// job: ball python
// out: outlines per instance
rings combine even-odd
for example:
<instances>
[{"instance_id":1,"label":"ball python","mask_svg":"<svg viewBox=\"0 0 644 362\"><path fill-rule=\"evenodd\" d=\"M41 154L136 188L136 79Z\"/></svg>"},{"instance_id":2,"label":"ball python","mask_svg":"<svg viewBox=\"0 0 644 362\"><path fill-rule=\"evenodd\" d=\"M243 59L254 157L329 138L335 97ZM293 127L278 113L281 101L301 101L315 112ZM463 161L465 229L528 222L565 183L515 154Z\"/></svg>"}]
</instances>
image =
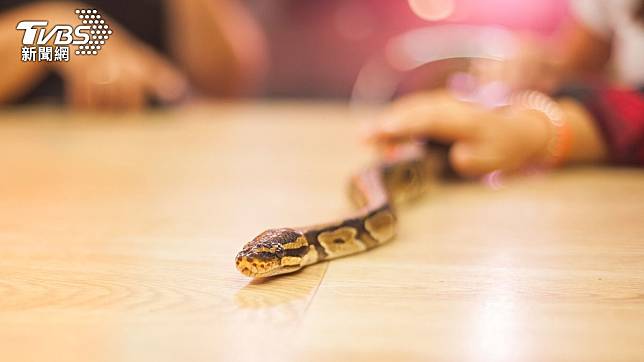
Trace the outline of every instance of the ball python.
<instances>
[{"instance_id":1,"label":"ball python","mask_svg":"<svg viewBox=\"0 0 644 362\"><path fill-rule=\"evenodd\" d=\"M394 205L406 201L414 199L423 194L437 174L442 173L446 167L444 146L434 144L428 145L409 144L404 147L398 147L383 161L353 176L350 185L350 197L358 209L357 213L341 220L316 226L287 228L277 228L264 231L243 247L236 257L236 267L245 276L256 278L266 277L293 272L312 264L370 250L393 239L396 231L397 220Z\"/></svg>"}]
</instances>

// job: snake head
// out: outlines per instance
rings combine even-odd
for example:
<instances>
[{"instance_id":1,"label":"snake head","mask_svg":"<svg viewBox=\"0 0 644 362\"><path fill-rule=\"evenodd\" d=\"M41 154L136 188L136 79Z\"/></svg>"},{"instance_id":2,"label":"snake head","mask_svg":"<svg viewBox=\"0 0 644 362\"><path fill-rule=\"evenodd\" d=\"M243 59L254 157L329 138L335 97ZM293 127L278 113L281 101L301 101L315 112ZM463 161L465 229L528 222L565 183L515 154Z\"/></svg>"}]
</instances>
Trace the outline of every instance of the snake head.
<instances>
[{"instance_id":1,"label":"snake head","mask_svg":"<svg viewBox=\"0 0 644 362\"><path fill-rule=\"evenodd\" d=\"M246 244L236 258L236 267L243 274L250 277L264 277L287 273L295 271L302 267L302 258L301 251L306 249L308 245L304 236L300 233L292 229L284 228L279 229L270 229L265 231Z\"/></svg>"}]
</instances>

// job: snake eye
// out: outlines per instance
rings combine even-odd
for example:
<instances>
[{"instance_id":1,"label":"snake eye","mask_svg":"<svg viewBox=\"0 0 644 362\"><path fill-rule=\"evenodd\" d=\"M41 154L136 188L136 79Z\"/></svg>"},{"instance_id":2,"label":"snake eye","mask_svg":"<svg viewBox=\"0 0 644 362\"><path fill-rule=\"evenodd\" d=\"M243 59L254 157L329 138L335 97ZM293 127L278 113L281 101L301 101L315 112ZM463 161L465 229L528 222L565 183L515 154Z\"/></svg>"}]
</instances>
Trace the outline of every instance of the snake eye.
<instances>
[{"instance_id":1,"label":"snake eye","mask_svg":"<svg viewBox=\"0 0 644 362\"><path fill-rule=\"evenodd\" d=\"M280 244L276 244L275 247L275 255L279 258L283 258L281 257L285 256L285 251L284 247Z\"/></svg>"}]
</instances>

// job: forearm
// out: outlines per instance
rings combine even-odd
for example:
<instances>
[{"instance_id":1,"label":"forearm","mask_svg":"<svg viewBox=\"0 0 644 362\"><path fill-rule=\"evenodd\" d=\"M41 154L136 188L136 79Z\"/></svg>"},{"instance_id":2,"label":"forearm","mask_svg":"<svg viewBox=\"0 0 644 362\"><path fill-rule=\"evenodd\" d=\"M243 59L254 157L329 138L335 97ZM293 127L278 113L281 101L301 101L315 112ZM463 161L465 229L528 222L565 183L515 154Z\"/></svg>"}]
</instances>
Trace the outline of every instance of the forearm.
<instances>
[{"instance_id":1,"label":"forearm","mask_svg":"<svg viewBox=\"0 0 644 362\"><path fill-rule=\"evenodd\" d=\"M581 104L574 100L570 99L563 99L558 102L564 114L564 118L570 128L571 136L571 143L569 153L563 161L567 163L598 162L607 160L608 156L608 150L604 140L592 116Z\"/></svg>"},{"instance_id":2,"label":"forearm","mask_svg":"<svg viewBox=\"0 0 644 362\"><path fill-rule=\"evenodd\" d=\"M0 104L11 102L27 92L40 80L46 75L50 68L48 64L43 62L22 62L20 57L22 33L16 29L17 23L23 20L46 19L52 24L63 23L63 24L72 23L77 20L74 13L74 9L85 6L81 3L73 2L55 2L49 3L43 2L18 7L0 14Z\"/></svg>"},{"instance_id":3,"label":"forearm","mask_svg":"<svg viewBox=\"0 0 644 362\"><path fill-rule=\"evenodd\" d=\"M35 83L43 77L46 71L45 67L41 63L31 62L25 63L21 61L20 55L21 47L21 36L20 32L16 30L16 24L23 19L32 19L34 14L43 8L41 3L34 5L22 6L0 14L0 104L10 102L22 95L34 86Z\"/></svg>"},{"instance_id":4,"label":"forearm","mask_svg":"<svg viewBox=\"0 0 644 362\"><path fill-rule=\"evenodd\" d=\"M553 73L559 78L560 84L575 80L582 75L601 73L609 58L611 50L611 45L609 40L605 39L594 33L584 25L574 20L562 30L562 34L559 38L551 47L551 53L545 57L546 66L546 70Z\"/></svg>"},{"instance_id":5,"label":"forearm","mask_svg":"<svg viewBox=\"0 0 644 362\"><path fill-rule=\"evenodd\" d=\"M264 40L258 26L237 1L225 0L212 1L198 0L166 0L169 17L169 45L174 57L196 85L203 91L211 95L236 95L249 89L262 76L265 59L265 49Z\"/></svg>"},{"instance_id":6,"label":"forearm","mask_svg":"<svg viewBox=\"0 0 644 362\"><path fill-rule=\"evenodd\" d=\"M570 87L560 90L560 96L570 98L569 102L578 106L583 112L572 112L579 115L579 119L590 119L585 124L592 125L595 133L602 141L604 145L604 157L614 163L644 166L644 115L644 97L640 91L632 89L595 84ZM573 122L577 118L571 117ZM581 120L577 122L584 124Z\"/></svg>"}]
</instances>

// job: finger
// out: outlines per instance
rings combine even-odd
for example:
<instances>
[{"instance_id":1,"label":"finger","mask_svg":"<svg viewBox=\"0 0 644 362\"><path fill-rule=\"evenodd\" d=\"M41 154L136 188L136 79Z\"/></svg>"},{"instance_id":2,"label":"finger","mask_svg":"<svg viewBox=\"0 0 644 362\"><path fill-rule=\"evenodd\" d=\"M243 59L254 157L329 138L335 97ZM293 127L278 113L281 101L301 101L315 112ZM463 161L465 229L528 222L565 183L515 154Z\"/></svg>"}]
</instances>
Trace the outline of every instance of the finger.
<instances>
[{"instance_id":1,"label":"finger","mask_svg":"<svg viewBox=\"0 0 644 362\"><path fill-rule=\"evenodd\" d=\"M144 108L146 99L145 98L145 90L143 84L138 80L130 83L126 82L122 82L121 85L122 103L123 109L131 111L138 111Z\"/></svg>"},{"instance_id":2,"label":"finger","mask_svg":"<svg viewBox=\"0 0 644 362\"><path fill-rule=\"evenodd\" d=\"M110 110L115 108L119 96L119 92L115 84L120 73L118 64L114 62L97 62L92 58L92 66L87 70L85 75L86 81L85 98L86 108L105 110Z\"/></svg>"},{"instance_id":3,"label":"finger","mask_svg":"<svg viewBox=\"0 0 644 362\"><path fill-rule=\"evenodd\" d=\"M96 82L95 78L91 77L88 77L85 87L85 99L86 103L85 108L97 110L106 109L110 102L110 95L111 93L109 89L110 84L104 84Z\"/></svg>"},{"instance_id":4,"label":"finger","mask_svg":"<svg viewBox=\"0 0 644 362\"><path fill-rule=\"evenodd\" d=\"M458 142L451 147L449 155L450 164L459 174L465 177L477 177L499 169L501 165L501 161L496 153L490 152L485 146L470 142Z\"/></svg>"},{"instance_id":5,"label":"finger","mask_svg":"<svg viewBox=\"0 0 644 362\"><path fill-rule=\"evenodd\" d=\"M67 102L72 108L77 109L83 109L88 108L89 104L88 93L88 83L86 78L80 77L71 77L66 79L65 86L66 98Z\"/></svg>"},{"instance_id":6,"label":"finger","mask_svg":"<svg viewBox=\"0 0 644 362\"><path fill-rule=\"evenodd\" d=\"M417 138L435 139L441 141L449 142L471 138L477 130L478 114L474 105L456 100L443 97L417 97L397 104L392 107L386 112L371 137L377 141L396 139Z\"/></svg>"},{"instance_id":7,"label":"finger","mask_svg":"<svg viewBox=\"0 0 644 362\"><path fill-rule=\"evenodd\" d=\"M82 95L80 95L82 102L81 108L83 109L94 110L103 108L103 86L87 79L81 84L82 90Z\"/></svg>"},{"instance_id":8,"label":"finger","mask_svg":"<svg viewBox=\"0 0 644 362\"><path fill-rule=\"evenodd\" d=\"M126 111L142 109L145 105L145 92L144 85L142 80L145 75L146 70L146 64L138 58L128 56L124 56L118 65L117 69L113 71L115 75L109 85L110 87L108 91L109 101L108 105L111 110L118 111Z\"/></svg>"},{"instance_id":9,"label":"finger","mask_svg":"<svg viewBox=\"0 0 644 362\"><path fill-rule=\"evenodd\" d=\"M148 76L144 78L144 83L147 87L149 92L156 97L162 102L167 103L172 103L177 102L184 97L188 90L188 81L178 69L160 56L149 51L146 56L149 67L146 72Z\"/></svg>"},{"instance_id":10,"label":"finger","mask_svg":"<svg viewBox=\"0 0 644 362\"><path fill-rule=\"evenodd\" d=\"M121 78L112 85L116 93L113 105L113 110L124 111L134 111L142 109L145 105L145 91L140 79L132 74L132 76Z\"/></svg>"},{"instance_id":11,"label":"finger","mask_svg":"<svg viewBox=\"0 0 644 362\"><path fill-rule=\"evenodd\" d=\"M90 101L93 108L103 110L109 110L107 111L118 109L118 104L119 94L116 83L112 82L110 83L104 83L106 84L97 83L93 84L92 90L90 93L91 98Z\"/></svg>"}]
</instances>

